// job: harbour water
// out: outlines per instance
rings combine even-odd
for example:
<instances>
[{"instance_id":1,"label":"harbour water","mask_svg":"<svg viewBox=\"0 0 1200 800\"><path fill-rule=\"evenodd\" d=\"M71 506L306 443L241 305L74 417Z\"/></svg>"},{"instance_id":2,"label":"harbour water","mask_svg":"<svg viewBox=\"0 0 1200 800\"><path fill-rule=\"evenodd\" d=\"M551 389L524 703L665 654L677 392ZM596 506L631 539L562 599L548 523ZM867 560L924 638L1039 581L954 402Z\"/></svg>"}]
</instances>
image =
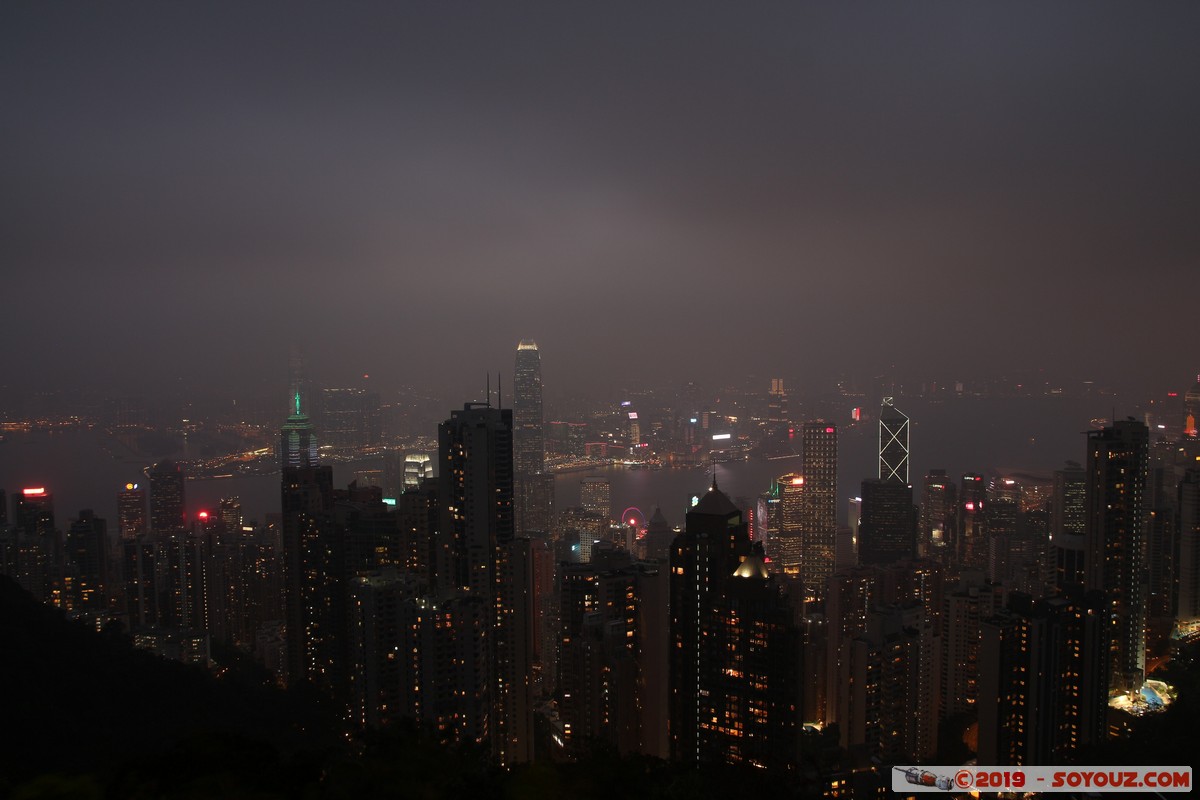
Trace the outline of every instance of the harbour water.
<instances>
[{"instance_id":1,"label":"harbour water","mask_svg":"<svg viewBox=\"0 0 1200 800\"><path fill-rule=\"evenodd\" d=\"M917 487L928 468L945 468L955 479L966 471L993 473L1020 471L1048 473L1068 460L1083 461L1085 432L1091 420L1112 415L1112 398L1086 399L1040 398L905 400L896 404L912 418L911 479ZM43 486L54 495L57 524L63 528L82 508L90 508L116 526L116 496L127 482L144 483L143 463L115 443L100 429L76 429L56 432L8 433L0 448L0 487L10 495L24 487ZM773 477L801 468L799 458L720 463L706 468L653 470L610 467L591 472L570 472L555 476L557 508L579 504L579 479L592 473L609 477L614 515L633 505L648 517L657 504L673 524L681 524L691 496L704 493L715 475L721 489L733 497L750 499L767 490ZM279 475L264 475L187 481L186 491L188 511L213 508L222 497L239 496L246 519L260 519L279 510ZM875 472L877 439L873 423L839 427L839 517L846 513L846 499L858 493L859 481ZM369 463L335 464L335 485L347 485L355 470L379 465Z\"/></svg>"}]
</instances>

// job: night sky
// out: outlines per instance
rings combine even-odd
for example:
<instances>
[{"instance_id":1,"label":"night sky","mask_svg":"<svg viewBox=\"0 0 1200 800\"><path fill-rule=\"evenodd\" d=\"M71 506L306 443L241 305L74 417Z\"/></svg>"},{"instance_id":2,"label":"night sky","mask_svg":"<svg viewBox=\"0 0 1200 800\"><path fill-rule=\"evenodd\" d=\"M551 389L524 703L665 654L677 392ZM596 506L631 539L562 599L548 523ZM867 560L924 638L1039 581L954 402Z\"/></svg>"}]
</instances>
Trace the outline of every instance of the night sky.
<instances>
[{"instance_id":1,"label":"night sky","mask_svg":"<svg viewBox=\"0 0 1200 800\"><path fill-rule=\"evenodd\" d=\"M518 338L538 339L548 384L590 387L756 375L874 374L891 366L914 373L979 375L1023 366L1149 389L1186 387L1200 365L1195 326L1200 243L1200 3L1174 3L354 3L5 3L0 8L0 241L5 382L52 386L90 384L141 391L186 374L231 388L285 379L289 343L308 348L313 379L332 386L368 371L385 383L475 388L487 369L510 372Z\"/></svg>"}]
</instances>

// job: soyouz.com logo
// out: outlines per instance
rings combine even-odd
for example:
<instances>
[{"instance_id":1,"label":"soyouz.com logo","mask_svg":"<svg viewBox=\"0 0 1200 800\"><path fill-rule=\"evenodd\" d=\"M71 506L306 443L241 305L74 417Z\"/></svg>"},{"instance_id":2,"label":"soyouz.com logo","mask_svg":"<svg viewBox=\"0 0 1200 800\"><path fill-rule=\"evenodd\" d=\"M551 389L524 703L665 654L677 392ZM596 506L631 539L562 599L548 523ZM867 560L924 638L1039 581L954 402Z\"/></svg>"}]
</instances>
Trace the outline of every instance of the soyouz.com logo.
<instances>
[{"instance_id":1,"label":"soyouz.com logo","mask_svg":"<svg viewBox=\"0 0 1200 800\"><path fill-rule=\"evenodd\" d=\"M898 792L980 791L995 792L1017 791L1030 792L1061 792L1086 791L1109 792L1189 792L1192 787L1192 768L1187 766L1134 767L1128 766L1080 767L1006 767L894 766L892 774L892 790Z\"/></svg>"}]
</instances>

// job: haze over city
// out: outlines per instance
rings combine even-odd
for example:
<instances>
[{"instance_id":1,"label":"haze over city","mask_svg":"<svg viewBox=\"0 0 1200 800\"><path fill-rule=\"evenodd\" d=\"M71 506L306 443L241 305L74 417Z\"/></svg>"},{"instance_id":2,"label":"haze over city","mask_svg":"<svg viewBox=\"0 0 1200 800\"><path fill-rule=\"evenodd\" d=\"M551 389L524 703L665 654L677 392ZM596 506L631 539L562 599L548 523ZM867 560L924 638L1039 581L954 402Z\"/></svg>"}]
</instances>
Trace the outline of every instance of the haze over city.
<instances>
[{"instance_id":1,"label":"haze over city","mask_svg":"<svg viewBox=\"0 0 1200 800\"><path fill-rule=\"evenodd\" d=\"M1025 367L1155 392L1193 372L1190 281L1200 236L1192 212L1200 179L1200 58L1193 41L1200 10L1190 3L1036 3L738 7L714 4L505 4L501 6L133 3L76 8L16 2L0 11L5 160L0 198L6 290L7 380L45 389L84 384L139 392L176 379L223 390L285 381L284 358L293 341L309 349L313 371L335 385L369 372L384 385L421 384L461 395L507 364L512 341L531 335L543 343L552 384L589 390L623 384L780 374L808 381L840 373L981 376Z\"/></svg>"},{"instance_id":2,"label":"haze over city","mask_svg":"<svg viewBox=\"0 0 1200 800\"><path fill-rule=\"evenodd\" d=\"M360 796L642 798L881 797L887 792L1115 788L1190 791L1200 700L1200 361L1195 332L1200 170L1200 5L1191 2L655 4L136 1L94 5L11 2L0 6L0 253L5 351L0 389L0 708L17 740L0 751L0 797Z\"/></svg>"}]
</instances>

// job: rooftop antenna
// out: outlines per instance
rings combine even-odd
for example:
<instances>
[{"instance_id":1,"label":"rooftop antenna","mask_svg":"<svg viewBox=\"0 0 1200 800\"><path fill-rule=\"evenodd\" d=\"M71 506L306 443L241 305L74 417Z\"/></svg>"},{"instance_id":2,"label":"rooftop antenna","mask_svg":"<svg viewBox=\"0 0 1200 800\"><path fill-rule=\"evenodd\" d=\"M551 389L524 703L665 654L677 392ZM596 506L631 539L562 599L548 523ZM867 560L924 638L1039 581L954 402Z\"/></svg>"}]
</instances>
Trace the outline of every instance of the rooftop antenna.
<instances>
[{"instance_id":1,"label":"rooftop antenna","mask_svg":"<svg viewBox=\"0 0 1200 800\"><path fill-rule=\"evenodd\" d=\"M502 373L498 372L497 379L497 408L501 410L503 406L502 401Z\"/></svg>"},{"instance_id":2,"label":"rooftop antenna","mask_svg":"<svg viewBox=\"0 0 1200 800\"><path fill-rule=\"evenodd\" d=\"M485 400L486 404L490 409L491 403L490 378L490 371L486 375L486 379Z\"/></svg>"}]
</instances>

